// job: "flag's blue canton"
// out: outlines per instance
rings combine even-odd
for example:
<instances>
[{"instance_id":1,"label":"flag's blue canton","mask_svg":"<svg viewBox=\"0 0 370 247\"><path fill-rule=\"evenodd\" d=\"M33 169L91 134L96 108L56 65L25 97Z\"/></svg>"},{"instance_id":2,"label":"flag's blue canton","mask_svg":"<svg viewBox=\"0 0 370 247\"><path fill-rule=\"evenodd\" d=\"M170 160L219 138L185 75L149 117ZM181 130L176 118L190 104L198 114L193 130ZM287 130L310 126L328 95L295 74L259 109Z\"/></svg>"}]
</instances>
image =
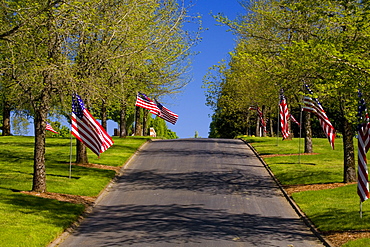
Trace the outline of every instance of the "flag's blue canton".
<instances>
[{"instance_id":1,"label":"flag's blue canton","mask_svg":"<svg viewBox=\"0 0 370 247\"><path fill-rule=\"evenodd\" d=\"M363 117L362 114L364 112L367 110L366 107L366 105L361 92L362 91L358 90L358 97L360 98L359 102L358 111L358 117L362 120Z\"/></svg>"},{"instance_id":2,"label":"flag's blue canton","mask_svg":"<svg viewBox=\"0 0 370 247\"><path fill-rule=\"evenodd\" d=\"M285 99L285 98L284 94L280 94L280 101L286 100Z\"/></svg>"},{"instance_id":3,"label":"flag's blue canton","mask_svg":"<svg viewBox=\"0 0 370 247\"><path fill-rule=\"evenodd\" d=\"M85 109L84 104L80 96L76 94L74 94L72 100L72 110L75 115L79 118L81 119L83 117L83 113L84 109Z\"/></svg>"},{"instance_id":4,"label":"flag's blue canton","mask_svg":"<svg viewBox=\"0 0 370 247\"><path fill-rule=\"evenodd\" d=\"M307 84L304 84L306 88L309 92L311 94L313 94L313 91L309 88Z\"/></svg>"},{"instance_id":5,"label":"flag's blue canton","mask_svg":"<svg viewBox=\"0 0 370 247\"><path fill-rule=\"evenodd\" d=\"M365 99L364 101L363 96L360 90L358 90L359 104L358 108L358 112L357 116L359 121L358 130L361 129L364 123L365 122L369 121L369 119L366 106ZM365 115L362 114L365 113Z\"/></svg>"},{"instance_id":6,"label":"flag's blue canton","mask_svg":"<svg viewBox=\"0 0 370 247\"><path fill-rule=\"evenodd\" d=\"M156 102L156 103L158 107L162 112L163 108L163 107L160 103Z\"/></svg>"},{"instance_id":7,"label":"flag's blue canton","mask_svg":"<svg viewBox=\"0 0 370 247\"><path fill-rule=\"evenodd\" d=\"M305 86L308 91L311 95L313 95L313 91L311 90L307 84L305 84ZM310 97L318 103L316 104L320 104L318 105L322 106L318 99L316 98Z\"/></svg>"},{"instance_id":8,"label":"flag's blue canton","mask_svg":"<svg viewBox=\"0 0 370 247\"><path fill-rule=\"evenodd\" d=\"M145 99L149 101L152 101L147 97L149 96L144 95L146 94L140 93L139 94L140 96Z\"/></svg>"}]
</instances>

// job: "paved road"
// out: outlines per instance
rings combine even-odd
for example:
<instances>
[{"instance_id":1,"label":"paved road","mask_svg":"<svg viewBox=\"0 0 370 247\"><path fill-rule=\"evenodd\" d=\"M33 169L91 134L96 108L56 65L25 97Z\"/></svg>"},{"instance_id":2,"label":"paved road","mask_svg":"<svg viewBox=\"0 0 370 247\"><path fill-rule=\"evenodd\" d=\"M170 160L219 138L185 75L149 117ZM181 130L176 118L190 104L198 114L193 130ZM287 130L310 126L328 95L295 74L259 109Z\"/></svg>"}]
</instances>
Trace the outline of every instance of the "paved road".
<instances>
[{"instance_id":1,"label":"paved road","mask_svg":"<svg viewBox=\"0 0 370 247\"><path fill-rule=\"evenodd\" d=\"M128 165L123 176L119 179L99 202L94 211L83 223L77 231L66 239L60 246L64 247L69 246L77 247L90 246L206 246L218 247L235 246L272 246L276 247L289 246L294 247L323 246L313 235L295 213L261 163L247 146L241 140L209 139L180 139L156 141L146 144L141 151Z\"/></svg>"}]
</instances>

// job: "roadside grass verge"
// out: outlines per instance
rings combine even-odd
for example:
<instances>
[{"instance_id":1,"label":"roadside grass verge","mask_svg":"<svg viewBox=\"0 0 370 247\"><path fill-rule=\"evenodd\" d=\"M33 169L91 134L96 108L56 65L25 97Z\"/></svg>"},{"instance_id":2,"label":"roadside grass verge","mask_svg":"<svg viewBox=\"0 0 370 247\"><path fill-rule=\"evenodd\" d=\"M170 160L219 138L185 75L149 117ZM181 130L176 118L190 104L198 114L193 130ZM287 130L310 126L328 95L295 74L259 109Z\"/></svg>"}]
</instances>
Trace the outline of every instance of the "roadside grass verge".
<instances>
[{"instance_id":1,"label":"roadside grass verge","mask_svg":"<svg viewBox=\"0 0 370 247\"><path fill-rule=\"evenodd\" d=\"M45 246L59 235L81 215L85 208L83 204L73 204L50 199L46 199L20 193L20 191L30 191L32 187L34 137L28 137L14 136L6 137L0 136L0 226L0 238L1 246ZM70 138L46 138L46 165L47 191L51 192L84 196L96 197L115 176L115 171L109 170L72 166L71 178L69 178L70 150ZM100 158L88 150L89 163L118 167L123 165L129 158L148 138L130 137L125 139L113 137L115 144L102 154ZM72 143L72 153L75 154L75 139ZM74 154L71 162L75 161Z\"/></svg>"},{"instance_id":2,"label":"roadside grass verge","mask_svg":"<svg viewBox=\"0 0 370 247\"><path fill-rule=\"evenodd\" d=\"M303 153L303 139L301 139L302 144L299 144L299 138L285 141L277 140L277 138L265 137L242 137L253 146L268 165L276 177L282 185L294 185L315 184L338 183L343 182L343 150L342 139L337 139L335 143L335 150L332 150L327 139L323 138L313 138L313 155L299 155L299 145ZM334 232L357 231L370 231L370 206L368 202L363 202L363 218L361 219L359 213L359 198L357 194L357 184L352 184L337 188L312 191L302 191L291 195L294 200L301 209L321 232L326 233ZM363 240L351 241L344 246L364 246L364 243L368 243L370 239L361 239ZM284 154L296 154L294 155L284 156ZM357 144L356 139L353 143ZM357 161L357 153L355 157Z\"/></svg>"},{"instance_id":3,"label":"roadside grass verge","mask_svg":"<svg viewBox=\"0 0 370 247\"><path fill-rule=\"evenodd\" d=\"M337 183L343 181L343 145L341 139L337 139L335 143L335 150L332 150L328 140L323 138L313 138L313 155L303 155L304 148L303 139L295 138L291 140L281 141L281 137L280 139L269 137L245 137L244 139L253 146L264 159L280 182L283 185L309 184L326 183Z\"/></svg>"}]
</instances>

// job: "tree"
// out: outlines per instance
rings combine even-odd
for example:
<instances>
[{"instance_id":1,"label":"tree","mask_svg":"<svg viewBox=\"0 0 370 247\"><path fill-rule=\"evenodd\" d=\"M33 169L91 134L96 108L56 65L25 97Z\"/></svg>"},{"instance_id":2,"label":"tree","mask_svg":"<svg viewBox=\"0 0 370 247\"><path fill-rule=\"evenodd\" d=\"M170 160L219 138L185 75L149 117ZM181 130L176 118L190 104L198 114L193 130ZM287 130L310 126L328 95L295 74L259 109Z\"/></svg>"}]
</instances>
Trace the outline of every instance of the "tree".
<instances>
[{"instance_id":1,"label":"tree","mask_svg":"<svg viewBox=\"0 0 370 247\"><path fill-rule=\"evenodd\" d=\"M307 82L327 108L324 107L337 128L343 135L344 153L344 182L355 181L355 171L353 139L356 122L357 98L356 91L361 80L360 87L368 89L369 74L367 70L369 66L368 52L363 52L368 49L369 30L366 24L370 17L366 6L360 1L299 1L291 0L285 1L263 0L245 4L249 11L243 18L232 21L223 16L216 16L217 20L231 28L240 38L231 61L230 71L231 75L239 75L240 79L246 81L250 78L249 83L258 83L259 92L251 91L245 92L248 96L257 94L268 101L274 97L268 94L283 88L293 108L299 107L300 102L299 97L294 96L304 93L301 89L303 84ZM222 90L226 90L226 85L231 85L232 76L226 76L226 83L222 83ZM234 65L236 61L246 61L246 57L252 58L247 63L241 62L238 68ZM307 129L306 143L309 143L309 137L311 132ZM231 106L232 100L224 97L225 102ZM241 44L245 44L243 49L237 49ZM238 88L232 87L234 91L240 91L238 83ZM251 64L264 66L255 66L250 70ZM221 104L221 96L217 102ZM308 121L306 127L311 126ZM307 121L311 118L307 117Z\"/></svg>"},{"instance_id":2,"label":"tree","mask_svg":"<svg viewBox=\"0 0 370 247\"><path fill-rule=\"evenodd\" d=\"M190 49L199 39L197 31L194 37L183 29L183 25L189 20L184 7L174 0L159 1L141 0L118 1L114 0L92 1L83 0L67 2L57 0L37 1L21 0L23 1L3 1L0 14L0 67L2 102L5 119L9 108L24 112L33 117L35 126L35 142L33 191L46 192L45 151L45 123L52 110L63 113L70 112L70 98L73 92L79 92L89 109L95 116L101 116L104 125L107 118L121 119L121 131L127 130L133 121L134 104L137 91L144 90L156 97L178 92L186 85L188 79L182 79L181 74L189 67ZM79 162L87 162L87 156L83 145L78 145L78 158ZM119 117L111 116L119 111ZM162 135L171 135L170 130ZM15 105L10 99L18 100Z\"/></svg>"},{"instance_id":3,"label":"tree","mask_svg":"<svg viewBox=\"0 0 370 247\"><path fill-rule=\"evenodd\" d=\"M18 108L24 110L28 110L30 114L34 116L34 123L35 141L34 156L33 191L42 192L46 192L45 153L45 131L46 119L53 102L55 102L55 93L63 87L63 80L68 77L63 73L66 59L61 51L63 40L63 30L65 22L61 18L66 10L60 1L22 1L20 2L8 2L7 9L7 17L11 12L12 17L5 28L13 31L7 32L6 40L9 40L9 51L12 55L11 60L2 60L2 62L10 64L8 71L11 71L11 82L6 85L11 85L12 95L18 95ZM27 17L34 16L32 20ZM6 38L3 34L2 39ZM11 27L19 27L15 29Z\"/></svg>"}]
</instances>

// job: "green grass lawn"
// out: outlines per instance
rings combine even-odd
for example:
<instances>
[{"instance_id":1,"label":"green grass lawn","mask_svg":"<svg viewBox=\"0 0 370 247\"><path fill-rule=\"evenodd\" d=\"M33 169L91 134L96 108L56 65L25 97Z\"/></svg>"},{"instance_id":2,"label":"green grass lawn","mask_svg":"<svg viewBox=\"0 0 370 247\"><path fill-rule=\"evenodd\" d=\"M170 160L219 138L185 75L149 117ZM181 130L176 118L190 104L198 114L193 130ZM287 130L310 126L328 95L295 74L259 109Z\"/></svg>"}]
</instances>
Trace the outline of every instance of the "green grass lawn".
<instances>
[{"instance_id":1,"label":"green grass lawn","mask_svg":"<svg viewBox=\"0 0 370 247\"><path fill-rule=\"evenodd\" d=\"M337 139L335 143L335 150L332 150L328 140L324 138L317 138L313 139L313 152L318 154L312 155L301 155L281 156L271 157L262 155L281 154L298 154L303 152L303 139L295 138L293 140L281 141L281 139L266 137L244 137L257 151L264 159L271 169L281 184L286 185L312 184L321 183L343 182L343 148L342 139ZM292 197L301 209L311 220L319 230L324 232L331 231L365 230L370 229L370 202L363 202L363 209L364 212L362 220L359 215L359 198L356 191L357 185L353 184L337 188L317 191L309 191L294 193ZM370 239L365 239L349 242L344 246L366 246ZM357 139L353 143L357 145Z\"/></svg>"},{"instance_id":2,"label":"green grass lawn","mask_svg":"<svg viewBox=\"0 0 370 247\"><path fill-rule=\"evenodd\" d=\"M1 246L45 246L63 232L65 228L75 221L84 210L84 206L79 204L72 204L49 199L45 199L20 193L18 191L28 191L32 188L34 138L15 136L6 137L0 136L0 240ZM47 191L61 193L88 196L97 196L115 175L115 171L72 166L71 178L69 178L70 150L70 138L46 138L46 159ZM122 166L128 159L148 138L113 138L115 144L102 154L99 158L89 150L88 154L89 162L92 163L113 166ZM73 140L72 154L75 153L75 140ZM73 154L72 162L76 161Z\"/></svg>"}]
</instances>

